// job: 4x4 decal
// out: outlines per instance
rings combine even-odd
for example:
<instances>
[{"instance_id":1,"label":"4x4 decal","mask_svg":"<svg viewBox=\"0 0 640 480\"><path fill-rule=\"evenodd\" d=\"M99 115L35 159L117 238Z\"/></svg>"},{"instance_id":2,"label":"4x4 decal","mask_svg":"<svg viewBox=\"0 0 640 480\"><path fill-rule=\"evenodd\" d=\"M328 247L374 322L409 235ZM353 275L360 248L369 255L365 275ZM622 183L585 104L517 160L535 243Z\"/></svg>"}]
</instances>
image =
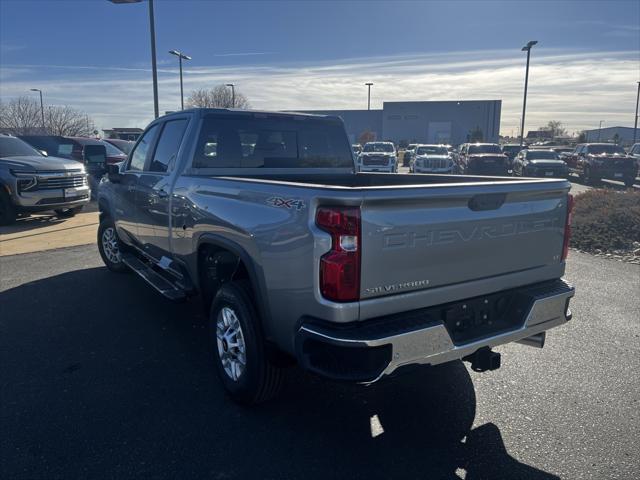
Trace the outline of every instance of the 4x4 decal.
<instances>
[{"instance_id":1,"label":"4x4 decal","mask_svg":"<svg viewBox=\"0 0 640 480\"><path fill-rule=\"evenodd\" d=\"M267 198L267 202L275 207L291 209L301 210L305 208L305 204L302 200L291 198L272 197L268 199Z\"/></svg>"}]
</instances>

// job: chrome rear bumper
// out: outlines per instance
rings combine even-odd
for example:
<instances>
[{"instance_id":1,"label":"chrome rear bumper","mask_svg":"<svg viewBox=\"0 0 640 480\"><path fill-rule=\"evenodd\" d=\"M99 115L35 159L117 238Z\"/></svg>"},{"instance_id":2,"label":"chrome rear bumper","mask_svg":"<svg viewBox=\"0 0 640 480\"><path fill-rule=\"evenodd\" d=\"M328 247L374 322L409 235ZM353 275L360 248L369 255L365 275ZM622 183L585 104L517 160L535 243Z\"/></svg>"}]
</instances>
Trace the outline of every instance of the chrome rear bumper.
<instances>
[{"instance_id":1,"label":"chrome rear bumper","mask_svg":"<svg viewBox=\"0 0 640 480\"><path fill-rule=\"evenodd\" d=\"M496 346L529 338L565 323L572 318L568 305L575 292L574 287L561 280L548 282L510 291L509 295L518 295L525 308L519 307L507 312L516 320L510 320L511 327L467 341L455 341L451 331L444 321L435 319L430 310L437 316L446 307L433 307L406 318L382 320L374 323L364 322L351 328L332 328L325 324L303 323L298 331L297 348L298 359L303 366L324 376L344 380L352 379L361 383L372 383L406 365L419 364L435 365L464 358L482 348ZM370 367L363 367L355 374L349 374L349 355L361 357L357 361ZM328 362L339 358L344 364L338 373L327 371ZM328 346L330 359L322 359L322 345ZM305 348L305 344L310 341L312 348ZM465 303L456 301L456 306ZM530 345L538 342L524 342Z\"/></svg>"}]
</instances>

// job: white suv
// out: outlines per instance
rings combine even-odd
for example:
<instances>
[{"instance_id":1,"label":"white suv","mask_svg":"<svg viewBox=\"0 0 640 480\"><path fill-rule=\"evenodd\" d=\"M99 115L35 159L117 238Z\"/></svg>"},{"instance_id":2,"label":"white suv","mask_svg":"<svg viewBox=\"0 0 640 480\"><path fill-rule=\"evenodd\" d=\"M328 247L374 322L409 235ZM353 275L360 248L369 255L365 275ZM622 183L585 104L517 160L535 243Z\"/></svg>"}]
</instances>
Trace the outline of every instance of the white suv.
<instances>
[{"instance_id":1,"label":"white suv","mask_svg":"<svg viewBox=\"0 0 640 480\"><path fill-rule=\"evenodd\" d=\"M364 146L362 151L358 158L358 171L363 172L381 172L396 173L398 169L396 150L393 142L367 142Z\"/></svg>"}]
</instances>

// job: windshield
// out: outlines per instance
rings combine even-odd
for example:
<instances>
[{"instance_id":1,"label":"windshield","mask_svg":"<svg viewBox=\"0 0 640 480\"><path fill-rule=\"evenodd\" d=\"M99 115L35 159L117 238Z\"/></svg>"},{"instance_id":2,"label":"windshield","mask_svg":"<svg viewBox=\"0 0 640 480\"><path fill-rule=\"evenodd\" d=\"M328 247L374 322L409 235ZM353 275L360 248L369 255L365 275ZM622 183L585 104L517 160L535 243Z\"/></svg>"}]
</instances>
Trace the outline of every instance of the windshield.
<instances>
[{"instance_id":1,"label":"windshield","mask_svg":"<svg viewBox=\"0 0 640 480\"><path fill-rule=\"evenodd\" d=\"M110 143L105 141L101 141L100 143L105 146L107 156L121 156L125 155L125 153Z\"/></svg>"},{"instance_id":2,"label":"windshield","mask_svg":"<svg viewBox=\"0 0 640 480\"><path fill-rule=\"evenodd\" d=\"M545 150L529 150L527 154L527 158L532 160L543 159L554 159L554 160L558 159L558 155L555 151Z\"/></svg>"},{"instance_id":3,"label":"windshield","mask_svg":"<svg viewBox=\"0 0 640 480\"><path fill-rule=\"evenodd\" d=\"M123 152L128 155L130 153L135 142L124 140L115 139L112 139L108 140L104 140L108 143L110 143Z\"/></svg>"},{"instance_id":4,"label":"windshield","mask_svg":"<svg viewBox=\"0 0 640 480\"><path fill-rule=\"evenodd\" d=\"M416 153L418 156L423 155L448 155L447 149L445 147L429 146L421 146L423 147L418 147Z\"/></svg>"},{"instance_id":5,"label":"windshield","mask_svg":"<svg viewBox=\"0 0 640 480\"><path fill-rule=\"evenodd\" d=\"M591 154L625 154L624 150L620 147L616 145L590 145L588 148L588 152Z\"/></svg>"},{"instance_id":6,"label":"windshield","mask_svg":"<svg viewBox=\"0 0 640 480\"><path fill-rule=\"evenodd\" d=\"M498 145L490 144L481 144L479 145L470 145L468 151L469 154L485 154L489 153L494 154L498 154L503 153Z\"/></svg>"},{"instance_id":7,"label":"windshield","mask_svg":"<svg viewBox=\"0 0 640 480\"><path fill-rule=\"evenodd\" d=\"M367 143L364 147L363 152L382 152L393 153L394 149L393 145L389 143Z\"/></svg>"},{"instance_id":8,"label":"windshield","mask_svg":"<svg viewBox=\"0 0 640 480\"><path fill-rule=\"evenodd\" d=\"M40 156L40 153L25 142L15 137L0 137L0 157L25 156Z\"/></svg>"}]
</instances>

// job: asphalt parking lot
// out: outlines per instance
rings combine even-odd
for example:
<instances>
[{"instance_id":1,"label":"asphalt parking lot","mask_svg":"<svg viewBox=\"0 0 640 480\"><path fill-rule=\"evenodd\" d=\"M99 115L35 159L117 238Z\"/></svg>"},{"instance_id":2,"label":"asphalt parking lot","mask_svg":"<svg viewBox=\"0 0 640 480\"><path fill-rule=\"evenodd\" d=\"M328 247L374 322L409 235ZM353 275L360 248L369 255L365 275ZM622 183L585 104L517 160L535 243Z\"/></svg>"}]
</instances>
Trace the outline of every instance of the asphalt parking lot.
<instances>
[{"instance_id":1,"label":"asphalt parking lot","mask_svg":"<svg viewBox=\"0 0 640 480\"><path fill-rule=\"evenodd\" d=\"M0 388L0 478L8 478L254 478L514 478L537 479L566 478L636 478L640 468L637 433L640 429L638 392L640 388L639 267L571 252L567 278L576 284L578 294L573 302L574 320L551 333L543 351L520 345L502 346L503 368L478 375L459 362L421 371L367 388L327 382L292 369L281 399L250 410L239 407L227 400L211 366L201 306L197 298L182 305L165 301L133 275L114 275L103 267L93 244L43 252L1 257Z\"/></svg>"}]
</instances>

